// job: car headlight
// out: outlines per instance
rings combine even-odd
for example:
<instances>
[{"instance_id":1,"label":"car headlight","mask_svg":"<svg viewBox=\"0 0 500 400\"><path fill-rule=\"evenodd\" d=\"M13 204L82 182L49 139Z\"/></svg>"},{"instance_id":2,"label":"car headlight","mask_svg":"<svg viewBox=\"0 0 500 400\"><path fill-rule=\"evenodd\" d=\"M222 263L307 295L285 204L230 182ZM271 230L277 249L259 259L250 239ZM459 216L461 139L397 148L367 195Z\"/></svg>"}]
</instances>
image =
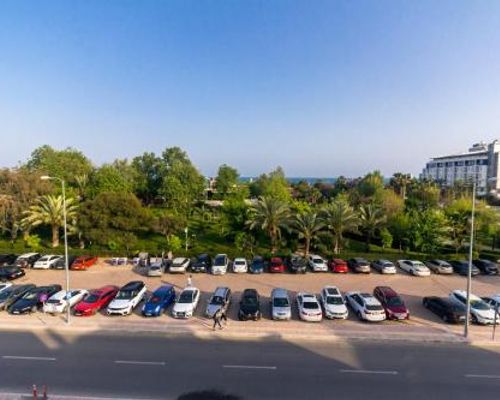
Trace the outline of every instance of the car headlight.
<instances>
[{"instance_id":1,"label":"car headlight","mask_svg":"<svg viewBox=\"0 0 500 400\"><path fill-rule=\"evenodd\" d=\"M156 312L159 312L160 310L160 305L158 305L155 309Z\"/></svg>"}]
</instances>

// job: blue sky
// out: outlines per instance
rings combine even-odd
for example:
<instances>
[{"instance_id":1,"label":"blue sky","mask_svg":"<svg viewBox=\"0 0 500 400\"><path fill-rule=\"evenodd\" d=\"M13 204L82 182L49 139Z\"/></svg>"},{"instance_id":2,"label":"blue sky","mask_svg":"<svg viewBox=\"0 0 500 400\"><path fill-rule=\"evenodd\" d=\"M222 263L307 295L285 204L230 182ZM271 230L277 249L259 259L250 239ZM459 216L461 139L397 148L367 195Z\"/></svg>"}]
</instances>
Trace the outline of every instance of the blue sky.
<instances>
[{"instance_id":1,"label":"blue sky","mask_svg":"<svg viewBox=\"0 0 500 400\"><path fill-rule=\"evenodd\" d=\"M0 3L0 166L12 166L26 159L35 147L46 143L58 148L72 146L85 152L96 164L176 145L183 148L206 175L213 175L221 162L236 166L243 175L255 175L282 165L289 176L356 176L378 168L387 176L396 171L419 172L429 157L467 149L473 142L500 137L500 1L268 1L188 1L100 1L29 1L5 0Z\"/></svg>"}]
</instances>

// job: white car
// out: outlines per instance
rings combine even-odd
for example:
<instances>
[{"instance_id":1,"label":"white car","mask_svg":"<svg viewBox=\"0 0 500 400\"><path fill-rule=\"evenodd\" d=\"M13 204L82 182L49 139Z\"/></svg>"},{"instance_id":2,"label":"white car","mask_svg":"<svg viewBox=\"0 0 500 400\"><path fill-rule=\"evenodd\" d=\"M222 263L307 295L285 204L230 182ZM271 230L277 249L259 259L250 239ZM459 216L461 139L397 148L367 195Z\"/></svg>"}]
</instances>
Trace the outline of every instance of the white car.
<instances>
[{"instance_id":1,"label":"white car","mask_svg":"<svg viewBox=\"0 0 500 400\"><path fill-rule=\"evenodd\" d=\"M321 307L315 295L310 293L299 292L296 299L300 318L301 319L308 322L321 322L322 318L322 312Z\"/></svg>"},{"instance_id":2,"label":"white car","mask_svg":"<svg viewBox=\"0 0 500 400\"><path fill-rule=\"evenodd\" d=\"M59 260L63 258L63 256L59 255L45 255L40 258L33 264L33 268L36 269L48 269L53 268L55 263Z\"/></svg>"},{"instance_id":3,"label":"white car","mask_svg":"<svg viewBox=\"0 0 500 400\"><path fill-rule=\"evenodd\" d=\"M120 289L114 298L109 304L107 308L107 315L130 315L135 307L143 300L147 292L147 288L144 282L140 281L133 281L128 283Z\"/></svg>"},{"instance_id":4,"label":"white car","mask_svg":"<svg viewBox=\"0 0 500 400\"><path fill-rule=\"evenodd\" d=\"M325 317L329 319L347 319L348 315L348 310L345 301L338 288L334 286L327 286L322 289L320 296L320 301L323 308Z\"/></svg>"},{"instance_id":5,"label":"white car","mask_svg":"<svg viewBox=\"0 0 500 400\"><path fill-rule=\"evenodd\" d=\"M233 262L233 272L236 273L246 273L248 270L248 263L246 259L244 258L235 258Z\"/></svg>"},{"instance_id":6,"label":"white car","mask_svg":"<svg viewBox=\"0 0 500 400\"><path fill-rule=\"evenodd\" d=\"M398 260L397 263L399 267L400 268L405 271L412 275L421 277L430 276L431 273L428 267L425 266L422 262L414 260Z\"/></svg>"},{"instance_id":7,"label":"white car","mask_svg":"<svg viewBox=\"0 0 500 400\"><path fill-rule=\"evenodd\" d=\"M379 301L371 294L355 291L346 293L345 297L346 297L348 303L359 319L372 322L378 322L386 320L386 314L384 309Z\"/></svg>"},{"instance_id":8,"label":"white car","mask_svg":"<svg viewBox=\"0 0 500 400\"><path fill-rule=\"evenodd\" d=\"M495 309L479 297L471 293L470 296L470 310L472 321L479 324L484 325L490 325L494 324L495 318ZM453 301L462 305L466 305L466 291L462 290L454 290L449 294L449 298ZM496 323L498 324L500 323L500 319L497 314Z\"/></svg>"},{"instance_id":9,"label":"white car","mask_svg":"<svg viewBox=\"0 0 500 400\"><path fill-rule=\"evenodd\" d=\"M328 265L326 260L321 257L317 255L310 255L308 258L308 264L312 271L317 272L328 272Z\"/></svg>"},{"instance_id":10,"label":"white car","mask_svg":"<svg viewBox=\"0 0 500 400\"><path fill-rule=\"evenodd\" d=\"M173 260L173 261L169 269L170 274L171 273L185 273L190 264L190 260L188 258L184 257L178 257Z\"/></svg>"},{"instance_id":11,"label":"white car","mask_svg":"<svg viewBox=\"0 0 500 400\"><path fill-rule=\"evenodd\" d=\"M192 287L186 287L180 294L173 307L172 312L172 316L175 318L190 318L194 313L198 305L200 297L200 292L198 288Z\"/></svg>"},{"instance_id":12,"label":"white car","mask_svg":"<svg viewBox=\"0 0 500 400\"><path fill-rule=\"evenodd\" d=\"M224 275L228 271L229 263L229 259L227 255L225 254L219 254L215 256L212 266L211 271L212 274L217 275Z\"/></svg>"},{"instance_id":13,"label":"white car","mask_svg":"<svg viewBox=\"0 0 500 400\"><path fill-rule=\"evenodd\" d=\"M88 291L83 289L70 290L68 297L66 290L62 290L58 292L53 295L44 303L43 308L43 312L51 314L62 313L66 311L68 304L70 308L71 308L85 297L88 293Z\"/></svg>"}]
</instances>

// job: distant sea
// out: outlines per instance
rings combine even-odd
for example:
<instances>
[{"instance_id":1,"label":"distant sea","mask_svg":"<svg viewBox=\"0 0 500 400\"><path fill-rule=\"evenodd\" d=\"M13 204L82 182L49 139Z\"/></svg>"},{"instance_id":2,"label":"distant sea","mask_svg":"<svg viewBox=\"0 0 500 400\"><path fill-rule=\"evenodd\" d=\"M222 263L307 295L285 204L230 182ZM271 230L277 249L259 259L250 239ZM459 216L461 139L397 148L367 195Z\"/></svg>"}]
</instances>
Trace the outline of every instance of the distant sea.
<instances>
[{"instance_id":1,"label":"distant sea","mask_svg":"<svg viewBox=\"0 0 500 400\"><path fill-rule=\"evenodd\" d=\"M288 177L286 178L292 185L301 181L305 181L309 183L309 184L313 184L317 182L322 182L332 184L338 179L334 177ZM254 180L258 177L240 177L241 182L248 182L252 180Z\"/></svg>"}]
</instances>

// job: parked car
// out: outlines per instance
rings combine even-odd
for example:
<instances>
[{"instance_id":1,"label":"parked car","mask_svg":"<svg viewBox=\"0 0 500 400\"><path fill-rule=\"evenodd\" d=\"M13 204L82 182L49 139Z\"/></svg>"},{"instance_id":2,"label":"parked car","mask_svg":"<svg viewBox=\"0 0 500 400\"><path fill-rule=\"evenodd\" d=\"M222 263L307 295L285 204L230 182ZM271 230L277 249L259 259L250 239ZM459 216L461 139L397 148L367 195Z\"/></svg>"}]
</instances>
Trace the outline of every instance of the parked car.
<instances>
[{"instance_id":1,"label":"parked car","mask_svg":"<svg viewBox=\"0 0 500 400\"><path fill-rule=\"evenodd\" d=\"M486 297L481 297L481 299L487 303L493 308L497 309L498 307L500 310L500 294L495 294L497 295L494 295Z\"/></svg>"},{"instance_id":2,"label":"parked car","mask_svg":"<svg viewBox=\"0 0 500 400\"><path fill-rule=\"evenodd\" d=\"M274 288L271 293L271 298L270 302L271 310L271 318L274 320L291 320L291 305L290 298L286 289L278 288Z\"/></svg>"},{"instance_id":3,"label":"parked car","mask_svg":"<svg viewBox=\"0 0 500 400\"><path fill-rule=\"evenodd\" d=\"M368 321L373 322L377 322L384 321L386 317L385 311L380 302L372 295L368 293L354 291L352 292L348 292L345 296L348 303L360 320Z\"/></svg>"},{"instance_id":4,"label":"parked car","mask_svg":"<svg viewBox=\"0 0 500 400\"><path fill-rule=\"evenodd\" d=\"M34 263L41 257L41 253L26 253L21 255L20 255L16 260L14 264L22 268L32 268Z\"/></svg>"},{"instance_id":5,"label":"parked car","mask_svg":"<svg viewBox=\"0 0 500 400\"><path fill-rule=\"evenodd\" d=\"M145 297L147 290L146 284L141 281L131 281L119 289L119 291L107 307L107 315L130 315L134 309Z\"/></svg>"},{"instance_id":6,"label":"parked car","mask_svg":"<svg viewBox=\"0 0 500 400\"><path fill-rule=\"evenodd\" d=\"M377 271L382 274L396 274L396 268L394 264L391 261L383 259L379 259L371 262L371 268Z\"/></svg>"},{"instance_id":7,"label":"parked car","mask_svg":"<svg viewBox=\"0 0 500 400\"><path fill-rule=\"evenodd\" d=\"M317 255L309 255L308 260L308 265L310 269L314 272L328 272L328 265L326 260L321 257Z\"/></svg>"},{"instance_id":8,"label":"parked car","mask_svg":"<svg viewBox=\"0 0 500 400\"><path fill-rule=\"evenodd\" d=\"M447 298L443 298L432 296L428 297L424 297L422 302L424 307L428 309L442 319L445 323L464 323L466 316L466 309L464 305L451 300Z\"/></svg>"},{"instance_id":9,"label":"parked car","mask_svg":"<svg viewBox=\"0 0 500 400\"><path fill-rule=\"evenodd\" d=\"M238 257L234 259L233 264L233 272L236 273L244 273L248 272L248 263L246 259L241 257Z\"/></svg>"},{"instance_id":10,"label":"parked car","mask_svg":"<svg viewBox=\"0 0 500 400\"><path fill-rule=\"evenodd\" d=\"M14 280L23 276L25 276L25 271L21 268L19 266L13 265L5 265L1 267L0 268L0 279L1 281L10 280Z\"/></svg>"},{"instance_id":11,"label":"parked car","mask_svg":"<svg viewBox=\"0 0 500 400\"><path fill-rule=\"evenodd\" d=\"M33 312L37 311L41 306L42 308L44 302L54 294L61 290L61 285L56 284L52 285L31 288L33 289L27 291L13 303L7 309L10 314L24 314Z\"/></svg>"},{"instance_id":12,"label":"parked car","mask_svg":"<svg viewBox=\"0 0 500 400\"><path fill-rule=\"evenodd\" d=\"M301 320L309 322L321 322L322 318L322 310L319 302L314 294L310 293L303 292L299 292L296 298L298 309L299 316Z\"/></svg>"},{"instance_id":13,"label":"parked car","mask_svg":"<svg viewBox=\"0 0 500 400\"><path fill-rule=\"evenodd\" d=\"M52 295L43 305L43 312L53 314L61 313L65 312L68 306L71 308L85 297L88 293L88 291L84 289L76 289L74 290L70 290L69 293L65 291L67 290L62 290Z\"/></svg>"},{"instance_id":14,"label":"parked car","mask_svg":"<svg viewBox=\"0 0 500 400\"><path fill-rule=\"evenodd\" d=\"M192 317L198 305L200 297L200 292L198 288L192 287L188 287L183 289L173 307L172 312L172 316L175 318L188 318Z\"/></svg>"},{"instance_id":15,"label":"parked car","mask_svg":"<svg viewBox=\"0 0 500 400\"><path fill-rule=\"evenodd\" d=\"M36 261L35 261L32 267L34 269L48 269L53 268L54 264L58 260L63 257L60 255L45 255L41 257Z\"/></svg>"},{"instance_id":16,"label":"parked car","mask_svg":"<svg viewBox=\"0 0 500 400\"><path fill-rule=\"evenodd\" d=\"M469 267L469 263L467 261L463 261L451 260L450 263L452 266L454 271L460 275L465 276L467 276ZM471 272L471 276L476 276L480 274L480 270L473 264L472 265Z\"/></svg>"},{"instance_id":17,"label":"parked car","mask_svg":"<svg viewBox=\"0 0 500 400\"><path fill-rule=\"evenodd\" d=\"M215 256L211 270L212 275L222 275L226 274L229 268L229 266L230 262L228 256L225 254L219 254Z\"/></svg>"},{"instance_id":18,"label":"parked car","mask_svg":"<svg viewBox=\"0 0 500 400\"><path fill-rule=\"evenodd\" d=\"M483 259L475 259L477 260L473 260L473 265L478 268L481 272L482 273L486 275L497 275L499 272L498 266L496 263L489 260Z\"/></svg>"},{"instance_id":19,"label":"parked car","mask_svg":"<svg viewBox=\"0 0 500 400\"><path fill-rule=\"evenodd\" d=\"M56 260L52 267L55 269L65 269L66 267L65 258L64 256L57 260ZM76 259L77 257L73 255L69 255L68 258L68 266L69 268Z\"/></svg>"},{"instance_id":20,"label":"parked car","mask_svg":"<svg viewBox=\"0 0 500 400\"><path fill-rule=\"evenodd\" d=\"M301 273L305 274L307 271L307 264L306 260L302 257L298 255L292 255L292 256L288 258L288 262L287 262L290 272L295 273Z\"/></svg>"},{"instance_id":21,"label":"parked car","mask_svg":"<svg viewBox=\"0 0 500 400\"><path fill-rule=\"evenodd\" d=\"M495 309L488 304L479 297L471 293L469 297L470 299L470 306L471 320L477 324L486 325L490 325L494 323L495 319ZM466 291L462 290L453 290L449 295L451 300L456 302L459 304L466 305ZM500 323L500 319L497 314L496 321L498 323Z\"/></svg>"},{"instance_id":22,"label":"parked car","mask_svg":"<svg viewBox=\"0 0 500 400\"><path fill-rule=\"evenodd\" d=\"M208 302L205 313L205 316L212 319L215 313L220 310L226 313L229 307L231 300L231 289L227 287L217 287L213 294Z\"/></svg>"},{"instance_id":23,"label":"parked car","mask_svg":"<svg viewBox=\"0 0 500 400\"><path fill-rule=\"evenodd\" d=\"M90 267L96 264L98 259L99 258L95 256L85 255L84 256L80 256L75 259L71 264L70 268L73 270L85 270Z\"/></svg>"},{"instance_id":24,"label":"parked car","mask_svg":"<svg viewBox=\"0 0 500 400\"><path fill-rule=\"evenodd\" d=\"M0 283L0 294L5 290L6 290L12 286L13 286L13 284L9 282L3 282L5 283Z\"/></svg>"},{"instance_id":25,"label":"parked car","mask_svg":"<svg viewBox=\"0 0 500 400\"><path fill-rule=\"evenodd\" d=\"M410 313L403 300L393 289L387 286L377 286L374 290L373 294L376 299L381 303L384 309L386 314L386 318L390 320L406 320L410 318Z\"/></svg>"},{"instance_id":26,"label":"parked car","mask_svg":"<svg viewBox=\"0 0 500 400\"><path fill-rule=\"evenodd\" d=\"M447 262L443 260L437 259L431 259L433 260L428 260L424 263L433 273L440 274L452 274L453 272L453 267Z\"/></svg>"},{"instance_id":27,"label":"parked car","mask_svg":"<svg viewBox=\"0 0 500 400\"><path fill-rule=\"evenodd\" d=\"M263 257L259 256L255 256L252 260L249 266L249 272L255 274L263 273L265 268L265 262Z\"/></svg>"},{"instance_id":28,"label":"parked car","mask_svg":"<svg viewBox=\"0 0 500 400\"><path fill-rule=\"evenodd\" d=\"M171 273L185 273L187 270L190 264L190 262L189 258L183 257L178 257L176 258L175 258L170 266L169 271Z\"/></svg>"},{"instance_id":29,"label":"parked car","mask_svg":"<svg viewBox=\"0 0 500 400\"><path fill-rule=\"evenodd\" d=\"M206 272L210 271L212 263L211 257L207 254L201 254L191 261L191 271L194 272Z\"/></svg>"},{"instance_id":30,"label":"parked car","mask_svg":"<svg viewBox=\"0 0 500 400\"><path fill-rule=\"evenodd\" d=\"M422 262L415 260L398 260L397 265L404 271L414 276L425 277L430 276L430 270Z\"/></svg>"},{"instance_id":31,"label":"parked car","mask_svg":"<svg viewBox=\"0 0 500 400\"><path fill-rule=\"evenodd\" d=\"M239 305L238 319L242 321L247 320L257 320L261 318L260 303L260 297L256 289L244 289Z\"/></svg>"},{"instance_id":32,"label":"parked car","mask_svg":"<svg viewBox=\"0 0 500 400\"><path fill-rule=\"evenodd\" d=\"M157 317L161 315L169 306L175 302L176 293L173 285L163 285L156 289L149 298L144 304L141 312L143 316L148 317Z\"/></svg>"},{"instance_id":33,"label":"parked car","mask_svg":"<svg viewBox=\"0 0 500 400\"><path fill-rule=\"evenodd\" d=\"M332 272L339 273L346 273L349 271L347 262L345 260L337 258L335 258L330 261L330 268Z\"/></svg>"},{"instance_id":34,"label":"parked car","mask_svg":"<svg viewBox=\"0 0 500 400\"><path fill-rule=\"evenodd\" d=\"M12 304L26 292L36 287L34 284L25 284L23 285L13 285L4 290L0 294L0 310L6 309Z\"/></svg>"},{"instance_id":35,"label":"parked car","mask_svg":"<svg viewBox=\"0 0 500 400\"><path fill-rule=\"evenodd\" d=\"M320 301L323 308L324 314L327 319L347 319L348 315L348 310L346 306L346 303L340 291L337 287L333 286L325 286L321 291L320 297Z\"/></svg>"},{"instance_id":36,"label":"parked car","mask_svg":"<svg viewBox=\"0 0 500 400\"><path fill-rule=\"evenodd\" d=\"M118 292L119 288L117 286L110 285L97 289L93 290L87 295L78 303L74 307L73 311L75 316L88 316L96 314L99 311L107 307L109 304L115 297Z\"/></svg>"},{"instance_id":37,"label":"parked car","mask_svg":"<svg viewBox=\"0 0 500 400\"><path fill-rule=\"evenodd\" d=\"M350 269L354 272L361 273L370 273L371 271L370 265L368 261L364 258L356 257L357 258L352 258L348 260L348 265Z\"/></svg>"},{"instance_id":38,"label":"parked car","mask_svg":"<svg viewBox=\"0 0 500 400\"><path fill-rule=\"evenodd\" d=\"M18 257L16 254L0 254L0 266L6 265L10 265L15 263L15 262Z\"/></svg>"},{"instance_id":39,"label":"parked car","mask_svg":"<svg viewBox=\"0 0 500 400\"><path fill-rule=\"evenodd\" d=\"M285 271L285 266L281 257L272 257L269 264L269 272L276 273L284 273Z\"/></svg>"}]
</instances>

